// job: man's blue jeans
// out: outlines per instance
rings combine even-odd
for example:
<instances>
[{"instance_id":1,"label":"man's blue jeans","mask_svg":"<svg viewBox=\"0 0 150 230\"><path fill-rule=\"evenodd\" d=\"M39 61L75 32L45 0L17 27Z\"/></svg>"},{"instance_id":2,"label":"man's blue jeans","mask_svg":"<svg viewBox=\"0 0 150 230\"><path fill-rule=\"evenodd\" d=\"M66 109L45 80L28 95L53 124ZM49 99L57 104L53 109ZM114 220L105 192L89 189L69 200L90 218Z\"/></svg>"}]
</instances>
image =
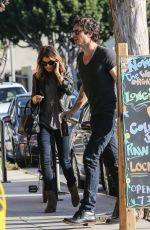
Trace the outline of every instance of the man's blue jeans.
<instances>
[{"instance_id":1,"label":"man's blue jeans","mask_svg":"<svg viewBox=\"0 0 150 230\"><path fill-rule=\"evenodd\" d=\"M56 144L60 166L61 166L65 177L67 181L67 185L70 187L76 182L71 163L71 135L71 131L69 128L70 135L62 138L61 135L60 130L55 130L49 129L41 125L40 129L40 133L38 135L38 142L40 153L40 155L41 167L46 191L51 190L55 191L56 187L56 183L55 166L56 168L55 161L56 153L55 148L55 144Z\"/></svg>"},{"instance_id":2,"label":"man's blue jeans","mask_svg":"<svg viewBox=\"0 0 150 230\"><path fill-rule=\"evenodd\" d=\"M109 113L111 114L99 115L95 115L91 117L91 125L92 133L89 141L87 146L85 150L83 159L86 177L83 199L81 200L81 204L80 209L83 210L92 210L95 208L96 200L96 194L98 189L99 179L99 162L100 156L103 152L104 155L109 152L110 157L108 157L107 167L109 167L110 172L112 176L112 178L116 187L116 191L118 194L118 151L116 139L114 132L116 114L114 113ZM105 161L107 161L106 158Z\"/></svg>"}]
</instances>

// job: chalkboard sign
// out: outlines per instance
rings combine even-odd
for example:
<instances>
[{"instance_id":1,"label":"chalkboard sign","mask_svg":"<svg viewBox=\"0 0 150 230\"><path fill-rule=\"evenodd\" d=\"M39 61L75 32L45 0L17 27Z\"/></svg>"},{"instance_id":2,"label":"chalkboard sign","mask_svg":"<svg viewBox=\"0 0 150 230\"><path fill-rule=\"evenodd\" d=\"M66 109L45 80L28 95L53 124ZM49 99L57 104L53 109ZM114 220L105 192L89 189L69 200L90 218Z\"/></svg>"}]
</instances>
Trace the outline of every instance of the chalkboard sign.
<instances>
[{"instance_id":1,"label":"chalkboard sign","mask_svg":"<svg viewBox=\"0 0 150 230\"><path fill-rule=\"evenodd\" d=\"M123 125L124 147L125 164L126 194L126 204L128 208L145 207L150 207L150 56L137 56L139 57L131 56L124 58L123 56L120 61L121 75L121 84L123 111Z\"/></svg>"}]
</instances>

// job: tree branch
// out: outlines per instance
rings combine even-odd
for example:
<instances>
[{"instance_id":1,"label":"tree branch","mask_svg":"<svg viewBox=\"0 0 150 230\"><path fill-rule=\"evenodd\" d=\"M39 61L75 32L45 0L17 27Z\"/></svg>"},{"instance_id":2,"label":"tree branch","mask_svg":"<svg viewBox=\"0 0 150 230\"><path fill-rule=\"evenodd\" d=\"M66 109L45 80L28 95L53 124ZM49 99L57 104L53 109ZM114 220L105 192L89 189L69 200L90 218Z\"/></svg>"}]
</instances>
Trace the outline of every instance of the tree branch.
<instances>
[{"instance_id":1,"label":"tree branch","mask_svg":"<svg viewBox=\"0 0 150 230\"><path fill-rule=\"evenodd\" d=\"M33 42L33 38L31 39L30 40L29 36L24 33L18 25L17 23L16 25L15 25L18 31L27 42L29 45L30 46L34 49L38 50L39 52L39 46L43 45L42 44L41 41L37 40L36 42L37 43Z\"/></svg>"}]
</instances>

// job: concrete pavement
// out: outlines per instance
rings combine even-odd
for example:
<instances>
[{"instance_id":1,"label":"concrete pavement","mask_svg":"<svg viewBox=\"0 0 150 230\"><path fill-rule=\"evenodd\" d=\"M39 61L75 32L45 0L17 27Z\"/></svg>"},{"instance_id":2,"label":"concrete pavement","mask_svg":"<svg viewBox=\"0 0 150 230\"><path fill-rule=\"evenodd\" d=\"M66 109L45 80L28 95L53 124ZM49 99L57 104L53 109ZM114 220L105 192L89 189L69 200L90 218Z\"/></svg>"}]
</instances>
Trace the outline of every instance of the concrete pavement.
<instances>
[{"instance_id":1,"label":"concrete pavement","mask_svg":"<svg viewBox=\"0 0 150 230\"><path fill-rule=\"evenodd\" d=\"M30 170L12 170L8 171L8 180L12 181L9 183L4 183L3 185L5 189L7 201L7 214L6 229L9 230L50 230L54 229L61 230L68 229L72 230L77 229L108 230L119 230L119 224L98 224L94 226L90 227L74 226L67 225L62 221L64 217L71 217L75 212L78 208L72 207L70 199L70 195L68 192L63 176L61 176L61 191L58 196L59 199L57 207L57 212L50 214L45 214L44 211L46 204L42 202L41 185L40 186L40 190L36 193L28 193L28 185L38 185L38 174L37 170ZM102 193L98 193L97 197L96 216L113 210L115 199L114 197L108 196ZM137 222L137 230L150 230L150 222L142 220ZM82 199L82 190L80 190L80 196ZM0 173L0 180L2 178Z\"/></svg>"}]
</instances>

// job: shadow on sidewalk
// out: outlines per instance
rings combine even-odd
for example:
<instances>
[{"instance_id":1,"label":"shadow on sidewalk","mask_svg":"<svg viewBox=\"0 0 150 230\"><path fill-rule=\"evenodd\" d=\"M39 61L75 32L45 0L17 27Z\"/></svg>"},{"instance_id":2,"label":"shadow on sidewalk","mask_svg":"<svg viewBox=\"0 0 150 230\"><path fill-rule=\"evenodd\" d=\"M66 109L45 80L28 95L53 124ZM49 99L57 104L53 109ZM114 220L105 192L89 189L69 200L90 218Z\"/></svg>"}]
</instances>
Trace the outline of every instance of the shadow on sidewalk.
<instances>
[{"instance_id":1,"label":"shadow on sidewalk","mask_svg":"<svg viewBox=\"0 0 150 230\"><path fill-rule=\"evenodd\" d=\"M39 230L44 229L50 230L48 229L81 229L82 226L77 227L73 228L70 226L63 223L62 221L64 217L70 217L78 210L78 206L77 208L72 207L70 195L65 184L61 182L61 189L62 193L59 193L58 198L57 211L54 213L45 214L44 211L46 204L43 202L41 190L41 185L40 190L36 193L28 193L28 186L32 184L36 184L37 186L38 181L18 181L4 184L5 191L6 195L7 205L7 216L6 229L19 230L26 230L35 229ZM115 198L113 197L107 196L103 194L97 194L97 201L96 214L101 214L107 212L111 212L114 206ZM82 198L82 191L79 196ZM89 227L82 227L85 229Z\"/></svg>"}]
</instances>

